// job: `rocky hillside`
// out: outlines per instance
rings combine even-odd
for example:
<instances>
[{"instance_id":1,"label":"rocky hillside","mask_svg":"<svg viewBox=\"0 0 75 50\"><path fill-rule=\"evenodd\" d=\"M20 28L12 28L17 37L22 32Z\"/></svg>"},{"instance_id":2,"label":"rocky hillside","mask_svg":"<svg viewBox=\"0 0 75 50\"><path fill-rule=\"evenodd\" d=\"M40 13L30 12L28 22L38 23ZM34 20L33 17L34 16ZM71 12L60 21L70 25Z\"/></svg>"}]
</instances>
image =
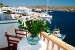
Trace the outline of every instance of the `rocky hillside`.
<instances>
[{"instance_id":1,"label":"rocky hillside","mask_svg":"<svg viewBox=\"0 0 75 50\"><path fill-rule=\"evenodd\" d=\"M62 11L75 12L75 6L51 6L53 7L48 6L48 9L51 10L55 10ZM30 6L29 8L37 9L41 9L46 10L47 8L47 6Z\"/></svg>"}]
</instances>

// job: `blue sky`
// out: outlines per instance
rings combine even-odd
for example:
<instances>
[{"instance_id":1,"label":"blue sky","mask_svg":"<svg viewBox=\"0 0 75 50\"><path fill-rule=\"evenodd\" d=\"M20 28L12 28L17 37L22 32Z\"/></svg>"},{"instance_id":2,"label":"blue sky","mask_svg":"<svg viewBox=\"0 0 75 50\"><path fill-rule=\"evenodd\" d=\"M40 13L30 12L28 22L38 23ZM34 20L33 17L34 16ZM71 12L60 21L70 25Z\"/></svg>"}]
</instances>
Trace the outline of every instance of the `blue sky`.
<instances>
[{"instance_id":1,"label":"blue sky","mask_svg":"<svg viewBox=\"0 0 75 50\"><path fill-rule=\"evenodd\" d=\"M2 3L9 6L16 6L14 7L23 6L30 6L43 5L47 5L47 0L0 0L0 3ZM75 0L49 0L49 1L48 5L53 6L75 6Z\"/></svg>"}]
</instances>

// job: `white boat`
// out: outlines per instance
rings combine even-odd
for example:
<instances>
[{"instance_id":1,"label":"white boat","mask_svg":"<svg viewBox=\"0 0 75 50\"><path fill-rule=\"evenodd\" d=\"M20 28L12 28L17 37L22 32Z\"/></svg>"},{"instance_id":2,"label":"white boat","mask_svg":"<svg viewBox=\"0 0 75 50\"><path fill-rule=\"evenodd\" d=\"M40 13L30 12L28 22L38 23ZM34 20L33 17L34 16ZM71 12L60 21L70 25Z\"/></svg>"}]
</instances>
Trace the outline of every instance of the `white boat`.
<instances>
[{"instance_id":1,"label":"white boat","mask_svg":"<svg viewBox=\"0 0 75 50\"><path fill-rule=\"evenodd\" d=\"M40 16L42 18L48 18L52 19L52 15L49 15L48 12L42 12Z\"/></svg>"},{"instance_id":2,"label":"white boat","mask_svg":"<svg viewBox=\"0 0 75 50\"><path fill-rule=\"evenodd\" d=\"M52 30L54 31L52 33L53 35L58 37L59 38L64 39L66 35L65 33L65 35L61 34L59 28L57 30L56 28Z\"/></svg>"},{"instance_id":3,"label":"white boat","mask_svg":"<svg viewBox=\"0 0 75 50\"><path fill-rule=\"evenodd\" d=\"M51 22L52 18L52 13L50 16L48 13L48 2L50 1L47 0L47 11L46 12L42 12L40 16L40 18L46 18L48 22L52 23ZM50 12L51 14L51 11Z\"/></svg>"}]
</instances>

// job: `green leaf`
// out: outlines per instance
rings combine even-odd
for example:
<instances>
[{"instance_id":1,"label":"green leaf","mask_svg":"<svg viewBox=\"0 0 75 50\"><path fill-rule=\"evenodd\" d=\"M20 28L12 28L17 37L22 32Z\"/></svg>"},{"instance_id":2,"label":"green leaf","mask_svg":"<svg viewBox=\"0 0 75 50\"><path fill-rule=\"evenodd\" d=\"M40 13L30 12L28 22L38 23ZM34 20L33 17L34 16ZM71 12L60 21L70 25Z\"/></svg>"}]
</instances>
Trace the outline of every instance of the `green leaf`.
<instances>
[{"instance_id":1,"label":"green leaf","mask_svg":"<svg viewBox=\"0 0 75 50\"><path fill-rule=\"evenodd\" d=\"M20 24L22 24L22 20L19 19L18 22Z\"/></svg>"}]
</instances>

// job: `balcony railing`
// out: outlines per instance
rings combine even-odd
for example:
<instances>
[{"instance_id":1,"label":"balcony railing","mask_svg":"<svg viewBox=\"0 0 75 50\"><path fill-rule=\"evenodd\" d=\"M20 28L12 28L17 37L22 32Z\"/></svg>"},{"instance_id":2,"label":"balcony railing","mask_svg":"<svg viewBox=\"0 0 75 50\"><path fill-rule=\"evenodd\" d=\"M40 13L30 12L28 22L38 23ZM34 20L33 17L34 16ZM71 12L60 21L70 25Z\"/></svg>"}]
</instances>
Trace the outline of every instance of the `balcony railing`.
<instances>
[{"instance_id":1,"label":"balcony railing","mask_svg":"<svg viewBox=\"0 0 75 50\"><path fill-rule=\"evenodd\" d=\"M52 35L48 36L49 35L45 32L41 32L40 37L41 40L45 41L47 47L46 50L74 50L74 47L66 44L66 42L64 42L60 39Z\"/></svg>"}]
</instances>

